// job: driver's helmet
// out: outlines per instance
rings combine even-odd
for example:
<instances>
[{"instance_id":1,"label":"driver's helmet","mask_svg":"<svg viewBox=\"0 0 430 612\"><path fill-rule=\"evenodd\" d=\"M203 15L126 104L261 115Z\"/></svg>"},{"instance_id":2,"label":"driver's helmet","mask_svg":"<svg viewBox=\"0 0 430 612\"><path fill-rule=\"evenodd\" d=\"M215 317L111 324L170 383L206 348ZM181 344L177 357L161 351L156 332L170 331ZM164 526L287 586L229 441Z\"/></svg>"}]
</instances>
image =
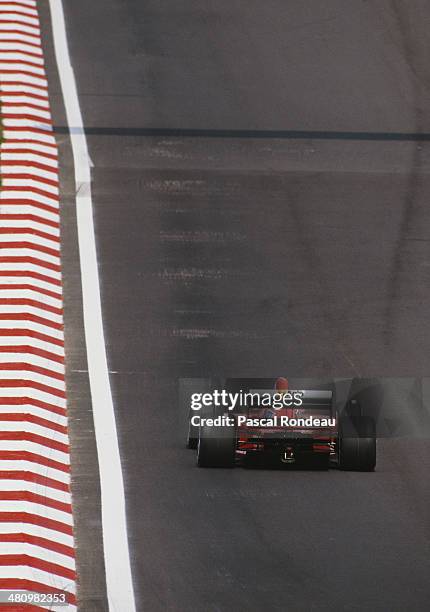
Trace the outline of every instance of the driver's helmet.
<instances>
[{"instance_id":1,"label":"driver's helmet","mask_svg":"<svg viewBox=\"0 0 430 612\"><path fill-rule=\"evenodd\" d=\"M276 391L280 392L285 391L285 392L289 390L289 384L288 379L283 377L279 377L276 381L275 386Z\"/></svg>"}]
</instances>

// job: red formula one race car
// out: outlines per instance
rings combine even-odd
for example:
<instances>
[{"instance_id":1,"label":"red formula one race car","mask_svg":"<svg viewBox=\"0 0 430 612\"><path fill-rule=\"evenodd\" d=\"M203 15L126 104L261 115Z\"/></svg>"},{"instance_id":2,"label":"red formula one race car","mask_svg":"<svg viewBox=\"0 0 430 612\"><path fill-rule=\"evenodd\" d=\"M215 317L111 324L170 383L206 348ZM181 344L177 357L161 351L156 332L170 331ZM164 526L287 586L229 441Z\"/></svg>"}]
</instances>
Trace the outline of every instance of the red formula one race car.
<instances>
[{"instance_id":1,"label":"red formula one race car","mask_svg":"<svg viewBox=\"0 0 430 612\"><path fill-rule=\"evenodd\" d=\"M276 380L275 389L249 389L233 393L217 391L206 394L206 408L198 412L191 411L188 439L188 447L197 449L197 466L202 467L233 467L238 464L247 467L283 467L292 466L304 468L325 469L336 467L344 470L373 471L376 463L376 436L374 418L363 415L359 404L352 399L339 413L335 400L335 388L294 390L288 390L288 380L281 378ZM218 399L215 405L208 402Z\"/></svg>"}]
</instances>

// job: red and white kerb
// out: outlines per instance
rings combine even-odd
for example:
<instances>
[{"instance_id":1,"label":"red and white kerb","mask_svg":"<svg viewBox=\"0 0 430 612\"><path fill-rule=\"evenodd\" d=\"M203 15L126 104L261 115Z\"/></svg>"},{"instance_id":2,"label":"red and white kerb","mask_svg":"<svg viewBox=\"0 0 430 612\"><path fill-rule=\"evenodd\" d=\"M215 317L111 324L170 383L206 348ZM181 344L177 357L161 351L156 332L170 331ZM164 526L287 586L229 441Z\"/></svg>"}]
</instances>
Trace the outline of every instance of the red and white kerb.
<instances>
[{"instance_id":1,"label":"red and white kerb","mask_svg":"<svg viewBox=\"0 0 430 612\"><path fill-rule=\"evenodd\" d=\"M0 1L0 94L3 137L0 152L1 180L0 207L0 589L14 590L21 589L47 593L59 590L68 592L69 607L9 606L4 610L75 610L75 565L70 484L70 463L66 408L59 222L59 193L57 147L52 131L51 118L36 2L32 0Z\"/></svg>"}]
</instances>

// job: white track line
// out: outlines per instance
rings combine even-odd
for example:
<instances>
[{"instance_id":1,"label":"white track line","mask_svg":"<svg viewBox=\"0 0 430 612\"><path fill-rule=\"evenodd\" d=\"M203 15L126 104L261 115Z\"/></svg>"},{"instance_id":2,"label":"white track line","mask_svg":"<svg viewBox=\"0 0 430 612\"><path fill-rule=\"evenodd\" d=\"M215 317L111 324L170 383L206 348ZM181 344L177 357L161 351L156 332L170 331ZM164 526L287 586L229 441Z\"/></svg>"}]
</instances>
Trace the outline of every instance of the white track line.
<instances>
[{"instance_id":1,"label":"white track line","mask_svg":"<svg viewBox=\"0 0 430 612\"><path fill-rule=\"evenodd\" d=\"M55 52L69 127L73 127L71 138L75 170L77 218L83 300L84 323L95 429L100 475L104 553L109 610L113 612L135 612L135 605L127 533L123 478L119 450L116 424L108 371L102 317L99 279L93 220L90 161L74 74L69 54L63 8L61 0L49 0L54 40Z\"/></svg>"}]
</instances>

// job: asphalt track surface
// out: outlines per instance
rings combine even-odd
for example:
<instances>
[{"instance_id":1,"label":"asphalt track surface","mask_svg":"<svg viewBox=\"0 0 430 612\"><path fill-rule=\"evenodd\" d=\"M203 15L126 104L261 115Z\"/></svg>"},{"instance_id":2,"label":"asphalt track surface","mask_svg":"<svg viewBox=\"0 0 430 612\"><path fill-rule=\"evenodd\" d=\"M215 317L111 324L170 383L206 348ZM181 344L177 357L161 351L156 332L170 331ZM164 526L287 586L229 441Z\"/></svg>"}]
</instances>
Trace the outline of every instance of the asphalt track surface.
<instances>
[{"instance_id":1,"label":"asphalt track surface","mask_svg":"<svg viewBox=\"0 0 430 612\"><path fill-rule=\"evenodd\" d=\"M65 5L70 46L93 163L95 214L108 354L124 470L133 573L139 612L176 611L344 610L421 611L428 609L430 564L429 548L430 450L428 439L381 439L379 461L375 474L197 470L193 453L184 448L177 398L178 378L218 374L241 376L428 376L430 347L429 301L430 151L429 6L425 0L365 2L346 0L265 1L75 0ZM74 455L74 494L82 610L105 610L95 458L82 337L70 155L55 70L51 61L51 89L63 161L64 255L72 447Z\"/></svg>"}]
</instances>

